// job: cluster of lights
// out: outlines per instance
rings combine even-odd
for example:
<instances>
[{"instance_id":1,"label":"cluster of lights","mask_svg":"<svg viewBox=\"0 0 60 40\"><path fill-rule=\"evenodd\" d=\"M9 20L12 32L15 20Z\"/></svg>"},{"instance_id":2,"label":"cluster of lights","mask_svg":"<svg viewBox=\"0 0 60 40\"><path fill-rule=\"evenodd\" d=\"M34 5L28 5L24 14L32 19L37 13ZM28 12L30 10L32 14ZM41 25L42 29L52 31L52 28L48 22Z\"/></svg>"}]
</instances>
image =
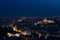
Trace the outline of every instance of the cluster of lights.
<instances>
[{"instance_id":1,"label":"cluster of lights","mask_svg":"<svg viewBox=\"0 0 60 40\"><path fill-rule=\"evenodd\" d=\"M35 22L34 25L45 23L54 23L54 20L49 20L45 18L44 20L40 21L39 20L36 24Z\"/></svg>"},{"instance_id":2,"label":"cluster of lights","mask_svg":"<svg viewBox=\"0 0 60 40\"><path fill-rule=\"evenodd\" d=\"M41 36L45 36L45 38L46 40L49 35L49 33L45 34L47 35L42 35L42 33L39 33L37 32L35 33L39 35L39 39Z\"/></svg>"},{"instance_id":3,"label":"cluster of lights","mask_svg":"<svg viewBox=\"0 0 60 40\"><path fill-rule=\"evenodd\" d=\"M53 20L49 20L45 18L43 21L43 22L48 23L54 23L54 21Z\"/></svg>"},{"instance_id":4,"label":"cluster of lights","mask_svg":"<svg viewBox=\"0 0 60 40\"><path fill-rule=\"evenodd\" d=\"M20 37L21 33L23 35L30 35L30 33L26 31L23 31L19 29L18 30L16 26L11 28L14 30L12 31L19 32L15 34L9 33L6 34L10 37L12 36L13 37Z\"/></svg>"},{"instance_id":5,"label":"cluster of lights","mask_svg":"<svg viewBox=\"0 0 60 40\"><path fill-rule=\"evenodd\" d=\"M12 31L18 32L16 34L8 33L10 32L7 33L8 37L20 37L21 34L25 36L26 35L31 35L29 32L25 31L23 31L19 29L15 26L13 26L14 22L14 20L12 25L8 25L9 28L9 26L14 30ZM49 20L45 18L46 19L41 20L43 21L38 21L35 23L33 24L35 25L45 23L55 23L54 20ZM50 36L48 33L46 34L48 35L44 35L45 37L46 40L48 36ZM42 33L36 33L39 35L39 39L42 35ZM21 18L20 20L19 18L18 22L22 22ZM43 25L40 26L43 27ZM58 32L59 34L60 32L60 31ZM51 35L52 36L53 36L55 35ZM23 17L23 19L24 19L24 18ZM3 25L3 27L4 27L4 26ZM60 36L59 35L59 37L60 37Z\"/></svg>"},{"instance_id":6,"label":"cluster of lights","mask_svg":"<svg viewBox=\"0 0 60 40\"><path fill-rule=\"evenodd\" d=\"M7 32L8 37L19 37L21 35L17 33L18 34L12 34L8 32L8 34Z\"/></svg>"},{"instance_id":7,"label":"cluster of lights","mask_svg":"<svg viewBox=\"0 0 60 40\"><path fill-rule=\"evenodd\" d=\"M16 25L14 28L13 26L13 31L17 32L21 32L21 30L17 29Z\"/></svg>"}]
</instances>

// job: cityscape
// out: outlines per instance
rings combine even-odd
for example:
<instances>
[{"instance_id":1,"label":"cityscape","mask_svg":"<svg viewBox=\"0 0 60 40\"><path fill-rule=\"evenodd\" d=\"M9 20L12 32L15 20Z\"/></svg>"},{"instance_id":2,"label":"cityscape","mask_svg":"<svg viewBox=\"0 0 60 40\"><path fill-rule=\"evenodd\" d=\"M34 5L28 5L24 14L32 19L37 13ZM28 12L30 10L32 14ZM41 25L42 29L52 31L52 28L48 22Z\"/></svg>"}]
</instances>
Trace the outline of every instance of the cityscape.
<instances>
[{"instance_id":1,"label":"cityscape","mask_svg":"<svg viewBox=\"0 0 60 40\"><path fill-rule=\"evenodd\" d=\"M60 40L60 0L0 0L0 40Z\"/></svg>"},{"instance_id":2,"label":"cityscape","mask_svg":"<svg viewBox=\"0 0 60 40\"><path fill-rule=\"evenodd\" d=\"M52 18L44 17L41 18L37 17L0 17L0 40L53 40L51 39L56 40L58 40L60 37L60 17L50 17Z\"/></svg>"}]
</instances>

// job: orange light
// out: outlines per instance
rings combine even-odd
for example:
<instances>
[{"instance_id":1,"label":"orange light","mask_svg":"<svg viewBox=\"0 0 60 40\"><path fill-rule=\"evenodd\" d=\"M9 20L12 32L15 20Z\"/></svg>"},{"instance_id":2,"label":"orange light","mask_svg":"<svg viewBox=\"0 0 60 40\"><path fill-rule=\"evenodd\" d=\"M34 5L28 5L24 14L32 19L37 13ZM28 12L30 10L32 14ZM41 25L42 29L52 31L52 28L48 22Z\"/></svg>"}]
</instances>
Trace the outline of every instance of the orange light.
<instances>
[{"instance_id":1,"label":"orange light","mask_svg":"<svg viewBox=\"0 0 60 40\"><path fill-rule=\"evenodd\" d=\"M13 30L16 32L21 32L21 30L18 30L16 26L12 28L14 29Z\"/></svg>"}]
</instances>

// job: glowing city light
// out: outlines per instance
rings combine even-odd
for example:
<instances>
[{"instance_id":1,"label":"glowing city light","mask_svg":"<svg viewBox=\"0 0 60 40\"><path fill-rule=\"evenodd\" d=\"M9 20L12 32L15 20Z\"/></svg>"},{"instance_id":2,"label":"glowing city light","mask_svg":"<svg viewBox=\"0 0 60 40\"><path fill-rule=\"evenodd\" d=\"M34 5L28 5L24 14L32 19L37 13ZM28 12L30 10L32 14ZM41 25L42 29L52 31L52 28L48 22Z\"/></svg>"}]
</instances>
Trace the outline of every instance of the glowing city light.
<instances>
[{"instance_id":1,"label":"glowing city light","mask_svg":"<svg viewBox=\"0 0 60 40\"><path fill-rule=\"evenodd\" d=\"M19 37L21 35L19 34L15 34L16 37Z\"/></svg>"},{"instance_id":2,"label":"glowing city light","mask_svg":"<svg viewBox=\"0 0 60 40\"><path fill-rule=\"evenodd\" d=\"M12 28L14 29L13 30L17 32L21 32L21 30L18 30L16 26Z\"/></svg>"},{"instance_id":3,"label":"glowing city light","mask_svg":"<svg viewBox=\"0 0 60 40\"><path fill-rule=\"evenodd\" d=\"M18 19L18 22L22 22L22 19Z\"/></svg>"},{"instance_id":4,"label":"glowing city light","mask_svg":"<svg viewBox=\"0 0 60 40\"><path fill-rule=\"evenodd\" d=\"M7 33L8 37L20 37L20 34L18 33L14 34L10 33Z\"/></svg>"}]
</instances>

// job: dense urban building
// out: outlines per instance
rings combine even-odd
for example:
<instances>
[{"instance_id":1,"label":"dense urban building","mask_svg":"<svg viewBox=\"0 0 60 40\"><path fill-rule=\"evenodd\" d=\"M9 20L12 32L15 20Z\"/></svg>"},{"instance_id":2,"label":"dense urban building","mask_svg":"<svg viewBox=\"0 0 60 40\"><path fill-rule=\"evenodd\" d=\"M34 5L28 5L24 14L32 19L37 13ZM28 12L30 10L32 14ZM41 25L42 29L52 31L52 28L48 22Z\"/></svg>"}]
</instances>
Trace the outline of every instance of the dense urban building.
<instances>
[{"instance_id":1,"label":"dense urban building","mask_svg":"<svg viewBox=\"0 0 60 40\"><path fill-rule=\"evenodd\" d=\"M19 18L15 17L10 18L12 17L1 17L0 20L0 40L41 40L39 39L44 40L49 40L54 39L58 40L60 37L60 17L56 17L48 18L44 17L46 18L33 17L17 17Z\"/></svg>"}]
</instances>

